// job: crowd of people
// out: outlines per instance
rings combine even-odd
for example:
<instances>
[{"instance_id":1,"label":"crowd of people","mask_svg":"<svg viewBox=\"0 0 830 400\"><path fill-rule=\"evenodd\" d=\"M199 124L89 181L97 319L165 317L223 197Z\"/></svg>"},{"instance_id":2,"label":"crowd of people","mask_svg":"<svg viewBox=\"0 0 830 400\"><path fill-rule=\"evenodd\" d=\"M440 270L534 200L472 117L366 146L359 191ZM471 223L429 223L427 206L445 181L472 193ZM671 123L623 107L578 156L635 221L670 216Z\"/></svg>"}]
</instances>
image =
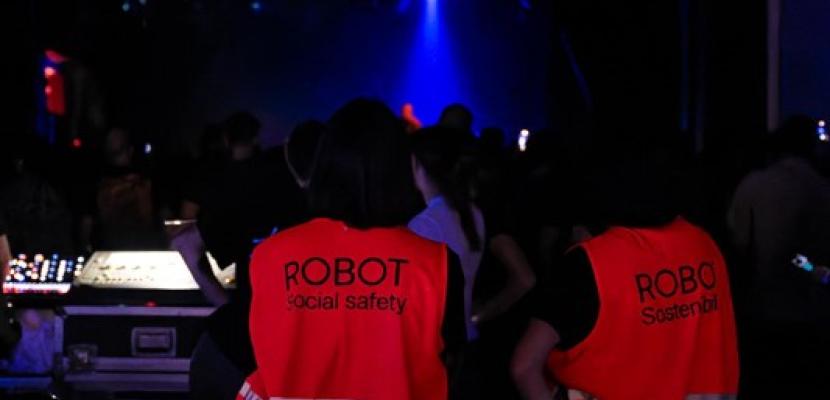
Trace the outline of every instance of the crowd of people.
<instances>
[{"instance_id":1,"label":"crowd of people","mask_svg":"<svg viewBox=\"0 0 830 400\"><path fill-rule=\"evenodd\" d=\"M830 188L817 159L816 121L805 117L791 118L771 137L767 167L743 179L725 216L730 235L715 242L695 216L691 161L678 135L651 126L619 127L596 121L590 145L577 145L551 132L533 133L524 152L514 148L502 129L488 128L473 134L473 114L462 105L449 105L436 123L422 127L417 119L400 117L379 101L360 99L346 104L328 120L300 123L281 146L264 150L259 144L260 122L242 111L205 130L198 160L177 169L142 158L127 130L114 128L102 139L97 163L76 154L62 160L84 166L64 169L45 161L53 149L23 142L6 170L0 198L0 260L7 261L12 253L171 248L180 251L208 302L218 307L193 353L190 375L193 399L336 398L397 399L625 398L732 399L739 391L750 396L817 391L828 366L830 296L822 267L807 273L790 262L800 253L822 266L830 263L827 242ZM214 276L204 255L208 251L221 267L236 266L236 289L228 293ZM195 222L165 229L164 220L175 218Z\"/></svg>"}]
</instances>

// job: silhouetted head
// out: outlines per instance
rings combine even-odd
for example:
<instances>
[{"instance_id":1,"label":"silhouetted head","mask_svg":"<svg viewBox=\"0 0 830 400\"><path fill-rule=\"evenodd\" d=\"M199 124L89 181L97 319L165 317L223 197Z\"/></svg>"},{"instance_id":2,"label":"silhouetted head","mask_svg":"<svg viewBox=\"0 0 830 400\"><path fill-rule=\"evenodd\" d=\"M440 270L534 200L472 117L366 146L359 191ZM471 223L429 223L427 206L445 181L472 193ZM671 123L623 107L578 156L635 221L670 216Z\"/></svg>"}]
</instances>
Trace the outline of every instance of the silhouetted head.
<instances>
[{"instance_id":1,"label":"silhouetted head","mask_svg":"<svg viewBox=\"0 0 830 400\"><path fill-rule=\"evenodd\" d=\"M470 188L470 183L464 167L462 158L473 145L473 137L467 133L448 127L438 126L420 130L414 133L411 138L413 176L417 187L426 200L436 196L442 196L446 202L459 216L461 226L470 249L478 250L481 246L471 209Z\"/></svg>"},{"instance_id":2,"label":"silhouetted head","mask_svg":"<svg viewBox=\"0 0 830 400\"><path fill-rule=\"evenodd\" d=\"M502 129L495 127L488 127L481 130L479 138L479 145L485 152L492 153L500 152L504 149L505 143L505 133Z\"/></svg>"},{"instance_id":3,"label":"silhouetted head","mask_svg":"<svg viewBox=\"0 0 830 400\"><path fill-rule=\"evenodd\" d=\"M456 103L448 106L443 110L439 121L439 125L445 126L468 132L472 132L473 116L471 112L468 108L461 104Z\"/></svg>"},{"instance_id":4,"label":"silhouetted head","mask_svg":"<svg viewBox=\"0 0 830 400\"><path fill-rule=\"evenodd\" d=\"M647 127L623 128L614 129L615 135L608 135L596 146L599 150L596 157L590 160L590 171L587 175L587 202L590 206L587 215L596 225L603 226L615 225L648 227L661 225L670 222L683 211L682 193L686 168L679 132L673 131L651 130Z\"/></svg>"},{"instance_id":5,"label":"silhouetted head","mask_svg":"<svg viewBox=\"0 0 830 400\"><path fill-rule=\"evenodd\" d=\"M817 144L816 130L817 128L817 120L805 115L796 115L786 119L776 131L772 135L770 139L770 150L774 157L793 156L811 159Z\"/></svg>"},{"instance_id":6,"label":"silhouetted head","mask_svg":"<svg viewBox=\"0 0 830 400\"><path fill-rule=\"evenodd\" d=\"M107 134L105 138L104 149L106 159L109 165L120 167L127 167L133 164L134 148L129 134L126 130L119 128L112 128Z\"/></svg>"},{"instance_id":7,"label":"silhouetted head","mask_svg":"<svg viewBox=\"0 0 830 400\"><path fill-rule=\"evenodd\" d=\"M27 172L47 173L56 168L55 163L59 159L53 152L51 147L42 139L35 135L12 135L0 138L0 148L6 149L6 156L0 162L0 182L4 182L4 178L11 175L17 175Z\"/></svg>"},{"instance_id":8,"label":"silhouetted head","mask_svg":"<svg viewBox=\"0 0 830 400\"><path fill-rule=\"evenodd\" d=\"M258 119L248 112L236 112L227 118L222 125L222 129L224 138L229 150L231 158L235 160L242 160L250 158L257 151L259 144L259 133L261 125Z\"/></svg>"},{"instance_id":9,"label":"silhouetted head","mask_svg":"<svg viewBox=\"0 0 830 400\"><path fill-rule=\"evenodd\" d=\"M333 218L359 228L405 225L417 209L415 188L412 182L407 137L403 124L393 112L379 101L359 99L350 102L335 112L327 124L327 128L321 139L318 159L311 179L310 192L310 204L312 215Z\"/></svg>"},{"instance_id":10,"label":"silhouetted head","mask_svg":"<svg viewBox=\"0 0 830 400\"><path fill-rule=\"evenodd\" d=\"M222 127L218 124L208 124L203 131L199 141L199 156L206 160L219 160L226 156L226 149L223 136Z\"/></svg>"}]
</instances>

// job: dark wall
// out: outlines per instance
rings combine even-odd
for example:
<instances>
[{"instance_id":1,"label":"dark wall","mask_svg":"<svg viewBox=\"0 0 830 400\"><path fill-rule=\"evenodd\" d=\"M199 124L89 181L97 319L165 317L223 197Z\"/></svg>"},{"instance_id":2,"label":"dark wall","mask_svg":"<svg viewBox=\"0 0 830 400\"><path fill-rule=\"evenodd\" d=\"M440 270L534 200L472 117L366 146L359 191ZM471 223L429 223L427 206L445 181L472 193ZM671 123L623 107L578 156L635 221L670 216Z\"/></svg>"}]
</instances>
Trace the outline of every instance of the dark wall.
<instances>
[{"instance_id":1,"label":"dark wall","mask_svg":"<svg viewBox=\"0 0 830 400\"><path fill-rule=\"evenodd\" d=\"M0 75L3 88L0 92L0 98L2 122L0 126L0 146L8 142L10 138L24 136L32 131L34 124L34 107L35 95L34 91L35 43L31 4L24 1L9 1L0 3L0 43L3 49L2 63L0 61Z\"/></svg>"},{"instance_id":2,"label":"dark wall","mask_svg":"<svg viewBox=\"0 0 830 400\"><path fill-rule=\"evenodd\" d=\"M416 114L426 123L434 123L444 105L460 101L473 109L478 129L494 124L515 131L524 127L535 128L545 126L546 71L550 42L545 20L533 13L522 13L515 1L436 1L436 20L429 20L426 4L435 0L409 1L409 6L401 9L393 4L377 6L313 2L274 4L267 3L259 15L242 9L235 16L213 59L206 63L196 83L190 110L191 121L215 119L235 108L251 109L264 120L269 142L279 141L293 125L305 118L326 118L338 106L357 95L381 98L397 111L406 102L414 103Z\"/></svg>"},{"instance_id":3,"label":"dark wall","mask_svg":"<svg viewBox=\"0 0 830 400\"><path fill-rule=\"evenodd\" d=\"M765 2L755 2L750 5L708 0L700 3L698 12L702 14L701 23L701 36L705 62L703 66L704 126L705 131L704 148L715 150L722 148L747 148L751 141L759 141L766 131L767 67L767 15Z\"/></svg>"},{"instance_id":4,"label":"dark wall","mask_svg":"<svg viewBox=\"0 0 830 400\"><path fill-rule=\"evenodd\" d=\"M252 10L250 1L211 0L129 1L129 10L122 9L124 2L35 0L37 32L33 33L39 48L57 47L91 69L106 98L108 124L130 127L135 135L152 142L180 148L196 137L207 123L218 122L233 111L246 108L263 120L265 145L278 144L295 124L307 118L326 119L336 107L357 96L379 97L397 110L406 102L414 103L417 115L427 124L435 122L442 107L456 101L468 104L476 115L476 129L496 125L515 133L521 128L540 128L547 125L545 104L548 93L548 57L551 47L549 17L535 10L524 10L517 1L433 0L386 1L339 0L321 1L291 1L259 0L260 10Z\"/></svg>"},{"instance_id":5,"label":"dark wall","mask_svg":"<svg viewBox=\"0 0 830 400\"><path fill-rule=\"evenodd\" d=\"M782 1L780 38L781 42L781 57L780 61L781 71L780 87L781 91L780 104L782 117L797 114L804 114L826 119L830 118L830 39L830 2L819 0L802 0L798 1Z\"/></svg>"},{"instance_id":6,"label":"dark wall","mask_svg":"<svg viewBox=\"0 0 830 400\"><path fill-rule=\"evenodd\" d=\"M696 90L697 116L702 134L701 153L696 168L698 181L691 193L697 219L725 246L730 243L726 232L726 213L738 182L752 169L760 166L764 158L764 145L766 133L767 81L767 17L766 2L725 2L716 0L693 1L694 34L699 61L696 73L699 84Z\"/></svg>"},{"instance_id":7,"label":"dark wall","mask_svg":"<svg viewBox=\"0 0 830 400\"><path fill-rule=\"evenodd\" d=\"M588 99L584 100L598 120L605 121L606 126L615 124L619 126L627 124L640 125L649 124L675 133L679 130L681 57L680 18L677 1L651 2L607 2L588 0L576 2L558 2L554 10L564 35L563 44L571 49L573 60L579 67Z\"/></svg>"}]
</instances>

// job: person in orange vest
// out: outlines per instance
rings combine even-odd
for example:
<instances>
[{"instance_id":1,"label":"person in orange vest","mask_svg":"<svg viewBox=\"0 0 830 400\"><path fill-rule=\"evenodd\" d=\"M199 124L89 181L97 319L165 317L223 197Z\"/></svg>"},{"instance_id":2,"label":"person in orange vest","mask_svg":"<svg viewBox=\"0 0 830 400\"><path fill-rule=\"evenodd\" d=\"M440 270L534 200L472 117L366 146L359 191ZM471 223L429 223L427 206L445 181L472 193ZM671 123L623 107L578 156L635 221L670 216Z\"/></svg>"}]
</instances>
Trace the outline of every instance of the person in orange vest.
<instances>
[{"instance_id":1,"label":"person in orange vest","mask_svg":"<svg viewBox=\"0 0 830 400\"><path fill-rule=\"evenodd\" d=\"M648 141L628 143L637 145L635 157L626 157L622 145L612 145L613 151L601 159L608 160L600 181L602 185L591 197L603 203L592 212L608 227L599 234L573 248L552 272L549 281L534 293L533 318L514 355L510 371L525 399L550 399L555 392L562 398L637 399L731 399L737 395L739 372L736 333L727 267L717 245L706 232L681 217L675 189L678 178L669 173L676 170L670 162L680 160L666 147L657 147Z\"/></svg>"},{"instance_id":2,"label":"person in orange vest","mask_svg":"<svg viewBox=\"0 0 830 400\"><path fill-rule=\"evenodd\" d=\"M252 289L250 331L257 367L236 395L238 400L281 399L401 399L447 399L455 356L466 341L463 294L464 278L458 259L445 245L421 238L404 226L418 208L412 181L406 134L400 120L381 102L357 99L334 113L321 140L319 157L308 189L313 220L278 233L260 244L252 255L250 270Z\"/></svg>"}]
</instances>

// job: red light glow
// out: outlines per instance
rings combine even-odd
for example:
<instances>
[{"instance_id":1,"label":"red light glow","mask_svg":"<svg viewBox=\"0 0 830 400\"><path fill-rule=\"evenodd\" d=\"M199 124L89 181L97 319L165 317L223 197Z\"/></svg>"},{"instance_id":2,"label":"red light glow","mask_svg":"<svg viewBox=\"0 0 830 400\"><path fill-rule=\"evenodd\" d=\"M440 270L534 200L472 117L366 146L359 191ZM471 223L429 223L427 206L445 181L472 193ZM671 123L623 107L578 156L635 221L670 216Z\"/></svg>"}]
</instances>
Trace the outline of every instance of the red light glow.
<instances>
[{"instance_id":1,"label":"red light glow","mask_svg":"<svg viewBox=\"0 0 830 400\"><path fill-rule=\"evenodd\" d=\"M422 124L415 114L414 110L414 106L410 103L405 103L402 108L401 115L407 126L407 130L410 132L413 132L421 128Z\"/></svg>"},{"instance_id":2,"label":"red light glow","mask_svg":"<svg viewBox=\"0 0 830 400\"><path fill-rule=\"evenodd\" d=\"M64 78L58 69L52 66L45 66L43 70L45 78L45 86L44 90L46 97L46 106L47 110L50 114L62 116L66 114L66 110L64 84Z\"/></svg>"},{"instance_id":3,"label":"red light glow","mask_svg":"<svg viewBox=\"0 0 830 400\"><path fill-rule=\"evenodd\" d=\"M45 55L47 59L53 63L59 64L64 62L68 60L68 57L67 57L60 53L56 51L51 49L47 49L46 51L45 49Z\"/></svg>"}]
</instances>

